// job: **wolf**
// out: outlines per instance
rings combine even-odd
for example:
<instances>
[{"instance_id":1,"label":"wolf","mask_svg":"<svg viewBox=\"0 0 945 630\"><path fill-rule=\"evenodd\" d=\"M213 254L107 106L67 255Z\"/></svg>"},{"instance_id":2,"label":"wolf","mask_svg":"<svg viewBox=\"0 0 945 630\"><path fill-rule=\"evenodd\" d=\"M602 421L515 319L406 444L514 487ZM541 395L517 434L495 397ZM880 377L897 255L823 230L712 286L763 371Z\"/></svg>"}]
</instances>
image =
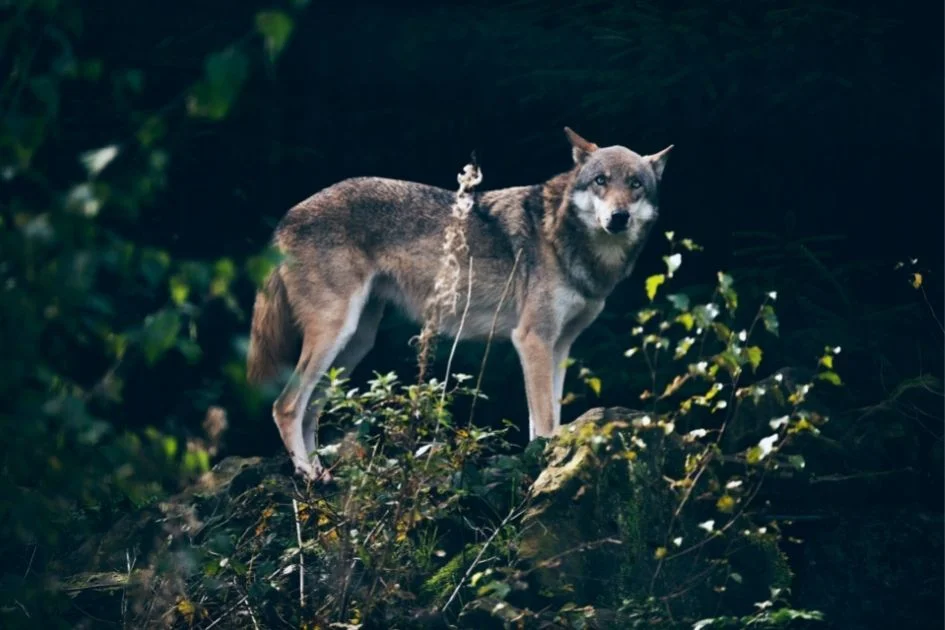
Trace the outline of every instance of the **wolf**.
<instances>
[{"instance_id":1,"label":"wolf","mask_svg":"<svg viewBox=\"0 0 945 630\"><path fill-rule=\"evenodd\" d=\"M570 169L539 184L473 192L472 209L457 220L452 213L455 192L424 184L378 177L353 177L325 188L291 208L276 227L271 243L284 256L255 297L247 359L247 380L257 385L271 380L290 366L301 344L293 374L273 404L272 416L297 472L312 481L331 481L314 452L317 421L324 404L322 377L331 366L341 367L349 374L373 346L384 310L389 304L419 323L434 293L445 235L452 221L461 221L468 251L463 251L458 295L470 297L461 333L464 340L494 335L512 341L523 370L529 418L529 439L551 435L559 425L566 361L575 339L598 317L615 286L629 276L658 216L660 184L672 145L652 155L641 155L621 145L599 147L565 126L573 163ZM460 329L461 315L447 312L439 318L437 333L455 338Z\"/></svg>"}]
</instances>

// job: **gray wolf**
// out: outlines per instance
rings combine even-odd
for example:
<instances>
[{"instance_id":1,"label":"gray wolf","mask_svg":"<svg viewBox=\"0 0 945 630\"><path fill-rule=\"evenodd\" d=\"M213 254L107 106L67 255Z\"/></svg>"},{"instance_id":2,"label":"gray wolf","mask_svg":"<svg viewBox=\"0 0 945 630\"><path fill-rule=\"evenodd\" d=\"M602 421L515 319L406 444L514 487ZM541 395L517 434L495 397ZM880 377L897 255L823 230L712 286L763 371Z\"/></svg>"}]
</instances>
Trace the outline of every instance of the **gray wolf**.
<instances>
[{"instance_id":1,"label":"gray wolf","mask_svg":"<svg viewBox=\"0 0 945 630\"><path fill-rule=\"evenodd\" d=\"M461 332L464 339L487 337L495 324L495 335L512 341L522 365L529 413L529 437L550 436L559 425L567 355L577 336L598 317L615 285L630 274L658 215L660 182L672 145L653 155L641 155L619 144L601 148L565 127L574 166L540 184L474 192L473 207L463 220L468 251L463 257L458 293L466 303L469 258L473 260L470 306ZM318 192L290 209L276 228L272 242L284 257L255 298L246 373L250 383L265 383L291 364L300 341L302 346L293 375L273 405L273 417L297 472L313 480L331 480L316 456L311 459L322 401L315 395L323 375L333 365L351 372L373 345L385 306L392 305L419 322L433 292L444 236L452 218L453 192L424 184L376 177L361 177L342 181ZM455 338L460 322L460 313L440 317L438 332Z\"/></svg>"}]
</instances>

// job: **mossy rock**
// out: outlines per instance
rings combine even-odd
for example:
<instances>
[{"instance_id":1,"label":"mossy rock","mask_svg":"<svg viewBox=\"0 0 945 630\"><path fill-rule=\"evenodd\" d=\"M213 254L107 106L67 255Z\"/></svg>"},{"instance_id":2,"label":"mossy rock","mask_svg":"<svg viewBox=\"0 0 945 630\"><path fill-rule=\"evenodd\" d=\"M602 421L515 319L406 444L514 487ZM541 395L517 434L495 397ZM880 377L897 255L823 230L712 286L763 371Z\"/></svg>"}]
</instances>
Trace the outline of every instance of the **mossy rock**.
<instances>
[{"instance_id":1,"label":"mossy rock","mask_svg":"<svg viewBox=\"0 0 945 630\"><path fill-rule=\"evenodd\" d=\"M632 563L646 552L638 506L646 502L640 494L644 487L640 477L645 468L625 458L626 450L621 443L621 435L641 413L621 408L603 409L593 409L566 426L547 445L545 451L546 466L531 488L531 504L523 519L519 554L533 566L533 574L541 593L551 598L609 606L618 604L621 594L620 575L628 562Z\"/></svg>"},{"instance_id":2,"label":"mossy rock","mask_svg":"<svg viewBox=\"0 0 945 630\"><path fill-rule=\"evenodd\" d=\"M624 408L597 409L591 410L563 428L545 447L546 466L531 488L531 503L524 518L518 551L537 592L552 605L592 606L607 609L618 609L629 601L643 601L652 596L670 596L674 616L685 617L721 607L738 612L751 611L753 603L767 599L770 587L788 588L792 575L772 533L714 539L698 528L700 510L685 510L675 519L676 498L662 477L666 458L679 455L660 418ZM667 555L666 534L671 524L688 538L698 535L706 537L705 552L660 562ZM734 532L749 528L739 520ZM726 562L715 564L713 558L727 556ZM737 572L737 580L726 577Z\"/></svg>"}]
</instances>

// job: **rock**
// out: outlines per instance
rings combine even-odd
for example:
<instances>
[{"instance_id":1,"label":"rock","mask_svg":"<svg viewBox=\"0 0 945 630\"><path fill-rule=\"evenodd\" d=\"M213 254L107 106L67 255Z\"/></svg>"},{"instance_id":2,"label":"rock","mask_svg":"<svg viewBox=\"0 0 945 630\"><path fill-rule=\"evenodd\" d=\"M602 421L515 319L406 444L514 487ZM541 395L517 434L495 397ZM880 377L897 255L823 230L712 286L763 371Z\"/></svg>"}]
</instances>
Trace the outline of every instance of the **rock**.
<instances>
[{"instance_id":1,"label":"rock","mask_svg":"<svg viewBox=\"0 0 945 630\"><path fill-rule=\"evenodd\" d=\"M783 588L789 585L791 574L772 533L737 539L728 552L728 564L714 565L710 559L722 543L698 528L700 509L684 511L674 523L677 499L662 476L666 461L679 453L659 418L625 408L591 410L559 431L545 446L546 466L531 488L531 504L523 519L518 551L529 567L523 572L532 579L538 592L553 605L591 606L600 609L617 611L617 618L631 606L643 607L648 598L672 593L673 615L681 618L723 605L750 611L754 602L767 599L769 586ZM666 536L671 523L689 541L696 535L707 541L702 551L671 561L660 561L668 554ZM736 573L740 582L727 579L728 573ZM704 576L694 582L692 576Z\"/></svg>"}]
</instances>

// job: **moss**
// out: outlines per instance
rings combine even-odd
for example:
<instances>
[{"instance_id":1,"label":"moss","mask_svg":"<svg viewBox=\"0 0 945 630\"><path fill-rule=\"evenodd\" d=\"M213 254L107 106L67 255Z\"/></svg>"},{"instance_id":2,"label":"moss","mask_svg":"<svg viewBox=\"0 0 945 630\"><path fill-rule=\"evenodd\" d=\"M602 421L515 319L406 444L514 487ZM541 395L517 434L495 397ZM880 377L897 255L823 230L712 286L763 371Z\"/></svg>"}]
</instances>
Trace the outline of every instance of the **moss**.
<instances>
[{"instance_id":1,"label":"moss","mask_svg":"<svg viewBox=\"0 0 945 630\"><path fill-rule=\"evenodd\" d=\"M475 557L479 550L478 545L470 544L454 556L424 582L420 589L420 602L424 605L442 606L447 600L468 569L469 565Z\"/></svg>"}]
</instances>

